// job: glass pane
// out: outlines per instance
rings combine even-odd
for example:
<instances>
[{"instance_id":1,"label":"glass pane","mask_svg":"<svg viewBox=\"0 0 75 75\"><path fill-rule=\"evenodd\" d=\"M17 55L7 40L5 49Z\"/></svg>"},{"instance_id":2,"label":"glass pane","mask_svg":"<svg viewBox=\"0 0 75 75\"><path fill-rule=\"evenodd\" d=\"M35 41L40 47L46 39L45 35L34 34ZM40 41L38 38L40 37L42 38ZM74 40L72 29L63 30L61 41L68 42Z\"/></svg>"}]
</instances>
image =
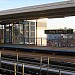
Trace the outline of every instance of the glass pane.
<instances>
[{"instance_id":1,"label":"glass pane","mask_svg":"<svg viewBox=\"0 0 75 75\"><path fill-rule=\"evenodd\" d=\"M28 26L29 25L29 21L26 21L25 25Z\"/></svg>"},{"instance_id":2,"label":"glass pane","mask_svg":"<svg viewBox=\"0 0 75 75\"><path fill-rule=\"evenodd\" d=\"M35 38L33 37L35 37L35 32L31 32L31 37Z\"/></svg>"},{"instance_id":3,"label":"glass pane","mask_svg":"<svg viewBox=\"0 0 75 75\"><path fill-rule=\"evenodd\" d=\"M31 22L31 25L35 25L35 22Z\"/></svg>"},{"instance_id":4,"label":"glass pane","mask_svg":"<svg viewBox=\"0 0 75 75\"><path fill-rule=\"evenodd\" d=\"M35 31L35 26L32 26L31 24L31 31Z\"/></svg>"},{"instance_id":5,"label":"glass pane","mask_svg":"<svg viewBox=\"0 0 75 75\"><path fill-rule=\"evenodd\" d=\"M35 42L35 39L33 38L31 38L31 42Z\"/></svg>"},{"instance_id":6,"label":"glass pane","mask_svg":"<svg viewBox=\"0 0 75 75\"><path fill-rule=\"evenodd\" d=\"M29 38L27 38L25 39L26 45L29 41Z\"/></svg>"},{"instance_id":7,"label":"glass pane","mask_svg":"<svg viewBox=\"0 0 75 75\"><path fill-rule=\"evenodd\" d=\"M26 32L25 35L27 38L29 36L29 32Z\"/></svg>"},{"instance_id":8,"label":"glass pane","mask_svg":"<svg viewBox=\"0 0 75 75\"><path fill-rule=\"evenodd\" d=\"M29 31L29 26L26 26L26 31Z\"/></svg>"}]
</instances>

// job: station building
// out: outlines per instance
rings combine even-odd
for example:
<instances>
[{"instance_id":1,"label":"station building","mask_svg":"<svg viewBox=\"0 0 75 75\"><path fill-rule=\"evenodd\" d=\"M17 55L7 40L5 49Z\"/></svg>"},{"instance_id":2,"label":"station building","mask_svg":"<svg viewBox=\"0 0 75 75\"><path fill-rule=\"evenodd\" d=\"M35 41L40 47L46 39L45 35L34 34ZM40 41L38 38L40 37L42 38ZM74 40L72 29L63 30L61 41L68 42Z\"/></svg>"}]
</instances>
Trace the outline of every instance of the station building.
<instances>
[{"instance_id":1,"label":"station building","mask_svg":"<svg viewBox=\"0 0 75 75\"><path fill-rule=\"evenodd\" d=\"M8 43L13 44L33 44L42 45L40 44L45 45L46 45L46 34L44 34L44 31L47 27L47 20L45 19L38 19L37 22L37 27L36 24L36 20L24 20L17 22L19 21L15 22L14 21L14 25L13 23L5 25L0 25L0 35L1 35L0 39L0 43L10 44Z\"/></svg>"},{"instance_id":2,"label":"station building","mask_svg":"<svg viewBox=\"0 0 75 75\"><path fill-rule=\"evenodd\" d=\"M73 0L69 0L71 1L65 1L61 2L51 3L39 5L32 6L19 8L6 10L0 11L0 35L1 35L0 39L0 43L7 44L27 44L46 45L46 39L45 39L41 37L46 37L46 34L44 34L44 30L46 30L47 25L47 21L41 20L38 19L43 18L59 18L71 16L75 16L75 1ZM34 20L36 21L31 21Z\"/></svg>"}]
</instances>

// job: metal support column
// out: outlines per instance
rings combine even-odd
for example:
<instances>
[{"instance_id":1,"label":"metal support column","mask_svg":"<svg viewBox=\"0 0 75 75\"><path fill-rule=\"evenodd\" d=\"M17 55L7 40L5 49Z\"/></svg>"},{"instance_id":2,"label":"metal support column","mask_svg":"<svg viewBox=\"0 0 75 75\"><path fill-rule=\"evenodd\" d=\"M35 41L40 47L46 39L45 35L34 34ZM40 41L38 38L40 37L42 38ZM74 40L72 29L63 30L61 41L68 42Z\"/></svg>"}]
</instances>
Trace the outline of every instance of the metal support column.
<instances>
[{"instance_id":1,"label":"metal support column","mask_svg":"<svg viewBox=\"0 0 75 75\"><path fill-rule=\"evenodd\" d=\"M50 63L50 57L48 57L47 61L48 59L47 63L48 62L47 74L48 75L49 75L48 71Z\"/></svg>"},{"instance_id":2,"label":"metal support column","mask_svg":"<svg viewBox=\"0 0 75 75\"><path fill-rule=\"evenodd\" d=\"M10 42L11 34L10 30L11 28L10 27L10 23L8 29L9 27L9 44Z\"/></svg>"},{"instance_id":3,"label":"metal support column","mask_svg":"<svg viewBox=\"0 0 75 75\"><path fill-rule=\"evenodd\" d=\"M25 22L23 22L23 39L24 43L22 44L25 44Z\"/></svg>"},{"instance_id":4,"label":"metal support column","mask_svg":"<svg viewBox=\"0 0 75 75\"><path fill-rule=\"evenodd\" d=\"M30 31L31 23L30 21L28 27L29 25L29 38L28 36L29 40L29 46L31 41L31 36L30 38L31 34L31 29Z\"/></svg>"},{"instance_id":5,"label":"metal support column","mask_svg":"<svg viewBox=\"0 0 75 75\"><path fill-rule=\"evenodd\" d=\"M61 70L59 70L59 75L61 75Z\"/></svg>"},{"instance_id":6,"label":"metal support column","mask_svg":"<svg viewBox=\"0 0 75 75\"><path fill-rule=\"evenodd\" d=\"M14 37L15 39L14 34L14 27L13 29L14 25L14 21L12 24L12 37L11 41L12 39L12 43L14 43Z\"/></svg>"},{"instance_id":7,"label":"metal support column","mask_svg":"<svg viewBox=\"0 0 75 75\"><path fill-rule=\"evenodd\" d=\"M18 23L19 29L19 45L21 41L21 31L20 33L21 29L20 24L20 19Z\"/></svg>"},{"instance_id":8,"label":"metal support column","mask_svg":"<svg viewBox=\"0 0 75 75\"><path fill-rule=\"evenodd\" d=\"M19 56L17 52L17 54L17 72L18 70L18 58Z\"/></svg>"},{"instance_id":9,"label":"metal support column","mask_svg":"<svg viewBox=\"0 0 75 75\"><path fill-rule=\"evenodd\" d=\"M6 25L4 25L4 45L6 42Z\"/></svg>"},{"instance_id":10,"label":"metal support column","mask_svg":"<svg viewBox=\"0 0 75 75\"><path fill-rule=\"evenodd\" d=\"M2 25L2 43L4 43L4 27L3 26L5 25Z\"/></svg>"},{"instance_id":11,"label":"metal support column","mask_svg":"<svg viewBox=\"0 0 75 75\"><path fill-rule=\"evenodd\" d=\"M37 45L37 18L36 20L36 47Z\"/></svg>"},{"instance_id":12,"label":"metal support column","mask_svg":"<svg viewBox=\"0 0 75 75\"><path fill-rule=\"evenodd\" d=\"M42 37L41 39L41 46L42 44Z\"/></svg>"},{"instance_id":13,"label":"metal support column","mask_svg":"<svg viewBox=\"0 0 75 75\"><path fill-rule=\"evenodd\" d=\"M1 51L0 53L0 68L1 66Z\"/></svg>"}]
</instances>

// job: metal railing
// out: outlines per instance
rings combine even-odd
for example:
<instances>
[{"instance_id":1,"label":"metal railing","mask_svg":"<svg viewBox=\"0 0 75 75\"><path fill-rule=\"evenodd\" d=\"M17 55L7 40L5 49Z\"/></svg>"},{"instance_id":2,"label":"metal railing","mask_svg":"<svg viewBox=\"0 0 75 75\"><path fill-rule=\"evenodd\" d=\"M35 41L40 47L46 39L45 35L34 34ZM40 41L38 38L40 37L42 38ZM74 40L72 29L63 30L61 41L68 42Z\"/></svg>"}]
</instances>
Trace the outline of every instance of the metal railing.
<instances>
[{"instance_id":1,"label":"metal railing","mask_svg":"<svg viewBox=\"0 0 75 75\"><path fill-rule=\"evenodd\" d=\"M27 68L28 65L28 68L34 69L35 70L36 69L36 70L39 70L39 72L36 72L36 75L42 75L43 71L46 71L46 75L50 75L50 72L53 71L59 74L58 75L61 75L64 72L65 75L67 75L67 74L72 75L73 72L75 74L75 72L74 71L72 71L72 69L70 70L70 72L69 71L68 69L65 70L65 69L62 69L60 67L65 67L66 68L66 67L68 68L67 66L60 66L58 67L58 65L54 65L57 66L57 68L53 68L51 66L53 66L50 61L55 61L55 60L60 62L64 62L66 60L66 62L70 63L70 62L75 65L75 59L73 58L73 59L70 59L69 58L67 59L67 58L59 58L59 57L57 58L57 57L49 57L49 56L37 56L37 55L31 55L30 56L29 55L27 56L27 54L26 55L24 55L22 57L24 56L24 57L28 57L28 58L35 58L39 60L39 63L38 64L36 63L36 65L34 65L34 63L31 64L31 63L29 64L25 62L25 63L23 62L24 60L22 60L22 62L19 61L19 58L20 58L20 54L17 53L14 54L16 55L16 58L15 58L16 60L13 59L13 61L11 61L11 58L8 59L3 59L3 53L2 52L0 52L0 70L2 70L3 71L4 70L4 71L9 71L10 73L13 72L14 75L21 74L21 75L27 75L27 73L25 73L25 70ZM9 65L10 64L10 65L13 65L13 68L15 68L13 70L12 69L6 68L5 67L4 68L2 67L2 63L5 63ZM21 67L21 72L19 72L18 68L19 69L19 67ZM46 62L43 61L46 60ZM12 55L10 54L10 55ZM5 66L7 66L5 65ZM5 57L4 57L5 58ZM61 59L61 60L60 60ZM68 61L67 61L68 60ZM33 61L32 61L33 62ZM72 62L71 62L72 61ZM72 62L73 62L73 63ZM74 69L75 70L75 69ZM70 73L70 74L69 73ZM33 75L33 74L32 74Z\"/></svg>"}]
</instances>

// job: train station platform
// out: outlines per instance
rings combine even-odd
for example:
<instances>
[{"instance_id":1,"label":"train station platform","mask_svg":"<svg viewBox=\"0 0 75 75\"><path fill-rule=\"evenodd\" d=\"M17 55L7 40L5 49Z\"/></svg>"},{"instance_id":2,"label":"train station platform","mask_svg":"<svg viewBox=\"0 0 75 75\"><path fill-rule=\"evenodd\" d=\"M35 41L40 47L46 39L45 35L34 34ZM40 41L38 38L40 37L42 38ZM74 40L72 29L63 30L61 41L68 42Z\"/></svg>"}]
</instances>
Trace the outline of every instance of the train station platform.
<instances>
[{"instance_id":1,"label":"train station platform","mask_svg":"<svg viewBox=\"0 0 75 75\"><path fill-rule=\"evenodd\" d=\"M0 49L4 49L13 50L18 50L28 52L33 52L46 53L51 53L64 54L68 54L75 55L75 47L53 47L41 46L27 45L0 45Z\"/></svg>"},{"instance_id":2,"label":"train station platform","mask_svg":"<svg viewBox=\"0 0 75 75\"><path fill-rule=\"evenodd\" d=\"M0 45L0 48L3 48L1 47L6 48L4 47L11 48L20 48L33 49L39 49L43 50L41 49L46 50L75 50L75 47L53 47L49 46L51 47L47 46L42 46L30 45L20 45L12 44L14 45L9 44L5 45L7 44L4 44Z\"/></svg>"}]
</instances>

